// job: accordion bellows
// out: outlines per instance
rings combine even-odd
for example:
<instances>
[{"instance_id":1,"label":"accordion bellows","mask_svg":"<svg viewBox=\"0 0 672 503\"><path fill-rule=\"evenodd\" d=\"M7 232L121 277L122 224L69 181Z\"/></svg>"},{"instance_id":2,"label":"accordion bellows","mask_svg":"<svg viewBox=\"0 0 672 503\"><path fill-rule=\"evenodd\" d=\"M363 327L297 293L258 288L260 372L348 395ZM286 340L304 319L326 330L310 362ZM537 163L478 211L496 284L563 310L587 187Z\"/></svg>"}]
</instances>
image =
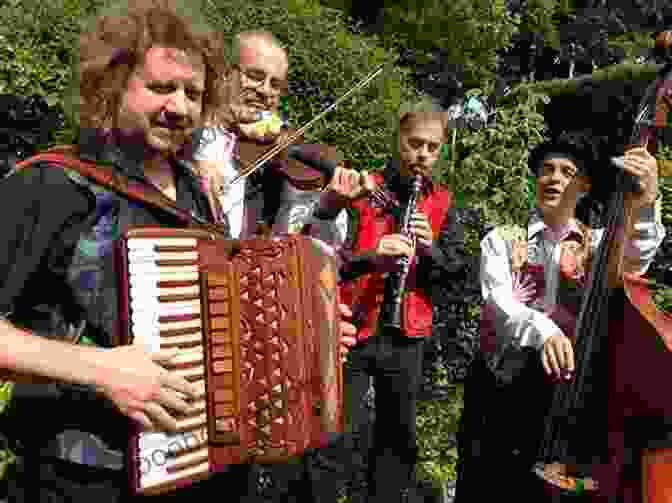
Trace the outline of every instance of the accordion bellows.
<instances>
[{"instance_id":1,"label":"accordion bellows","mask_svg":"<svg viewBox=\"0 0 672 503\"><path fill-rule=\"evenodd\" d=\"M336 262L318 242L303 236L241 241L241 249L232 256L226 242L204 230L143 227L129 230L120 241L117 250L120 285L120 344L143 344L150 350L178 347L181 352L170 370L197 384L202 391L192 414L180 418L178 433L132 431L127 460L134 493L150 494L163 493L204 478L233 464L282 462L325 443L330 434L342 432L342 386L336 292Z\"/></svg>"}]
</instances>

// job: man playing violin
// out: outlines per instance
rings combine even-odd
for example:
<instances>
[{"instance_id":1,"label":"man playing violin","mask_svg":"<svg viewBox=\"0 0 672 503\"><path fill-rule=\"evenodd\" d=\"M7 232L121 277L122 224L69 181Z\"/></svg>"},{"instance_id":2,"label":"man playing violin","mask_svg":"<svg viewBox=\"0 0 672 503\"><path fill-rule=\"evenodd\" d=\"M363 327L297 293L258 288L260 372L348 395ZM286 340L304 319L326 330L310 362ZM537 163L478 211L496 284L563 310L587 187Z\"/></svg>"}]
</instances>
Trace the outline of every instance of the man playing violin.
<instances>
[{"instance_id":1,"label":"man playing violin","mask_svg":"<svg viewBox=\"0 0 672 503\"><path fill-rule=\"evenodd\" d=\"M597 183L596 161L589 147L574 136L564 134L533 149L529 158L529 172L536 180L536 203L526 229L499 227L491 231L481 242L481 283L484 301L481 329L481 351L472 365L466 383L465 404L460 426L457 501L520 500L542 501L532 470L537 456L554 384L570 382L575 371L575 350L574 331L589 273L605 229L593 229L577 218L577 206L583 205L602 188ZM635 216L633 225L625 231L624 270L643 275L653 260L665 234L664 228L656 217L657 173L656 161L645 148L636 148L626 153L623 169L638 179L642 192L626 197L626 204Z\"/></svg>"},{"instance_id":2,"label":"man playing violin","mask_svg":"<svg viewBox=\"0 0 672 503\"><path fill-rule=\"evenodd\" d=\"M286 95L289 64L287 52L272 33L264 31L251 31L238 34L234 39L233 52L234 62L223 79L229 102L226 111L228 124L215 125L201 132L194 157L201 173L205 174L213 202L227 218L234 237L254 235L260 222L277 234L301 232L308 223L315 236L338 248L345 238L347 219L345 212L332 216L320 212L318 203L322 199L328 200L329 196L305 187L295 180L287 167L299 168L301 179L313 178L315 188L326 188L330 181L314 169L287 159L283 153L262 168L263 173L257 173L232 185L228 182L257 157L275 143L282 141L284 133L278 110L281 96ZM353 178L357 173L339 166L332 181L332 185L340 180ZM312 145L307 147L317 157L323 156L328 150Z\"/></svg>"},{"instance_id":3,"label":"man playing violin","mask_svg":"<svg viewBox=\"0 0 672 503\"><path fill-rule=\"evenodd\" d=\"M116 328L118 298L116 274L112 251L114 243L128 225L184 226L183 222L170 213L119 195L56 163L38 161L8 176L0 185L0 203L6 206L0 226L0 338L4 341L2 364L16 371L54 378L56 383L17 382L2 418L2 428L22 460L8 474L10 501L115 502L140 500L130 496L125 454L129 438L128 417L149 429L174 430L178 413L188 412L198 392L189 382L173 377L155 362L168 366L174 361L175 353L148 354L139 347L110 349ZM79 144L67 150L82 159L105 165L119 174L162 194L202 221L213 222L213 213L184 153L195 128L202 125L202 117L222 108L218 83L222 58L213 33L196 31L178 4L159 0L139 0L96 20L96 25L81 35L77 96L80 132ZM167 495L173 501L206 500L214 488L236 501L248 493L247 481L233 468L211 480ZM344 322L343 333L354 329Z\"/></svg>"},{"instance_id":4,"label":"man playing violin","mask_svg":"<svg viewBox=\"0 0 672 503\"><path fill-rule=\"evenodd\" d=\"M365 435L361 429L368 421L363 401L372 376L375 393L376 417L368 460L363 462L368 473L368 501L388 503L406 501L413 484L417 457L416 434L416 403L420 385L424 339L432 334L432 289L439 282L448 281L464 267L464 232L451 203L452 195L445 187L431 182L432 171L446 137L447 115L430 102L403 106L392 146L393 155L383 172L361 177L350 192L344 187L338 191L342 196L332 211L348 204L351 213L356 214L344 254L344 264L341 270L343 299L351 306L357 330L357 341L346 367L346 379L353 395L352 423L355 436ZM398 259L403 256L412 260L406 290L402 297L404 325L400 332L382 326L379 315L384 303L392 302L385 278L399 269ZM415 177L420 175L422 183L407 235L400 233L399 227L410 198Z\"/></svg>"}]
</instances>

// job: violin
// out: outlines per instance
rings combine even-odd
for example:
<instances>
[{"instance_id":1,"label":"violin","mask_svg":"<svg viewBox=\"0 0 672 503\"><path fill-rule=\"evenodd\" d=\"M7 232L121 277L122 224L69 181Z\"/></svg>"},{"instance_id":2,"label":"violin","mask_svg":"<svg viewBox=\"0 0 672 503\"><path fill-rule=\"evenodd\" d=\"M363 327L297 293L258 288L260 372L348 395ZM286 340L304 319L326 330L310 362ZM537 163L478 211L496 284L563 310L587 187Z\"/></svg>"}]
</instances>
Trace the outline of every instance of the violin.
<instances>
[{"instance_id":1,"label":"violin","mask_svg":"<svg viewBox=\"0 0 672 503\"><path fill-rule=\"evenodd\" d=\"M353 94L366 86L374 79L383 72L385 65L384 63L359 82L322 111L297 130L287 130L268 144L259 141L245 142L245 146L241 145L241 152L240 157L243 171L230 182L231 186L251 175L264 166L278 155L285 155L289 158L294 151L294 158L300 159L296 149L292 150L292 146L297 140L302 139L305 132L314 124L335 108L346 99ZM301 186L312 187L316 185L321 185L323 189L333 178L336 167L335 162L316 162L311 165L324 175L324 179L311 172L302 172L306 166L301 167L295 166L285 168L283 175L292 182ZM247 161L254 157L254 162ZM248 153L242 155L243 150ZM303 160L304 165L307 160Z\"/></svg>"},{"instance_id":2,"label":"violin","mask_svg":"<svg viewBox=\"0 0 672 503\"><path fill-rule=\"evenodd\" d=\"M253 166L257 159L262 158L274 149L281 147L273 158L274 162L269 162L267 168L299 190L308 191L316 191L324 189L329 183L333 176L333 172L323 171L307 165L290 155L292 145L287 143L287 139L297 130L287 129L268 141L263 142L253 138L243 137L239 138L239 147L238 158L243 168L247 166ZM338 158L337 148L333 145L315 144L304 144L304 150L308 150L312 156L318 159L331 161L335 165ZM295 141L301 142L304 134L296 135Z\"/></svg>"}]
</instances>

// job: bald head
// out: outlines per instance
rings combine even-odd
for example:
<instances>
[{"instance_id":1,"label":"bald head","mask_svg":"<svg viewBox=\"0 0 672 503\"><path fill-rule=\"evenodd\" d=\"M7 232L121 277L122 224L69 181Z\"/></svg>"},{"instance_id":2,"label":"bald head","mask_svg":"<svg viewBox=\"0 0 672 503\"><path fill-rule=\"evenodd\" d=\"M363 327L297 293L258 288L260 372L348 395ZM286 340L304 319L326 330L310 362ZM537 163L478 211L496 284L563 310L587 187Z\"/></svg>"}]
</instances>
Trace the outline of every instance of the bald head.
<instances>
[{"instance_id":1,"label":"bald head","mask_svg":"<svg viewBox=\"0 0 672 503\"><path fill-rule=\"evenodd\" d=\"M237 124L249 124L257 121L259 113L265 111L277 112L280 102L280 97L286 93L287 89L288 60L286 51L274 35L265 31L249 31L238 34L234 40L234 59L236 63L231 81L232 91L232 109Z\"/></svg>"},{"instance_id":2,"label":"bald head","mask_svg":"<svg viewBox=\"0 0 672 503\"><path fill-rule=\"evenodd\" d=\"M286 49L283 45L271 32L265 31L243 31L234 37L234 49L233 59L237 65L253 66L261 62L261 60L268 59L263 64L277 66L280 71L284 73L285 79L288 71L288 57Z\"/></svg>"}]
</instances>

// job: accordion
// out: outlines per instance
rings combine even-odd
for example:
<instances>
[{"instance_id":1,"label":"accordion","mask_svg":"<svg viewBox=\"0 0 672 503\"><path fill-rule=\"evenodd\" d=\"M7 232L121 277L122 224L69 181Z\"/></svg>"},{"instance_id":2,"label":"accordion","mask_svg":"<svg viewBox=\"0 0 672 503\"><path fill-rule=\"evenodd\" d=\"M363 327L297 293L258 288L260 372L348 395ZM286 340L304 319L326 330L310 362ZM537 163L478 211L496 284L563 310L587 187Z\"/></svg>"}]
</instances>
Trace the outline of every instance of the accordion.
<instances>
[{"instance_id":1,"label":"accordion","mask_svg":"<svg viewBox=\"0 0 672 503\"><path fill-rule=\"evenodd\" d=\"M342 378L339 351L335 259L318 241L302 236L244 240L233 254L229 242L205 230L145 227L129 229L118 242L116 253L120 282L118 344L141 344L151 351L172 347L181 350L169 369L197 385L202 391L190 414L178 418L178 432L143 432L135 427L131 434L127 463L131 486L135 494L156 494L170 491L208 477L232 464L282 462L325 444L330 436L342 432Z\"/></svg>"}]
</instances>

